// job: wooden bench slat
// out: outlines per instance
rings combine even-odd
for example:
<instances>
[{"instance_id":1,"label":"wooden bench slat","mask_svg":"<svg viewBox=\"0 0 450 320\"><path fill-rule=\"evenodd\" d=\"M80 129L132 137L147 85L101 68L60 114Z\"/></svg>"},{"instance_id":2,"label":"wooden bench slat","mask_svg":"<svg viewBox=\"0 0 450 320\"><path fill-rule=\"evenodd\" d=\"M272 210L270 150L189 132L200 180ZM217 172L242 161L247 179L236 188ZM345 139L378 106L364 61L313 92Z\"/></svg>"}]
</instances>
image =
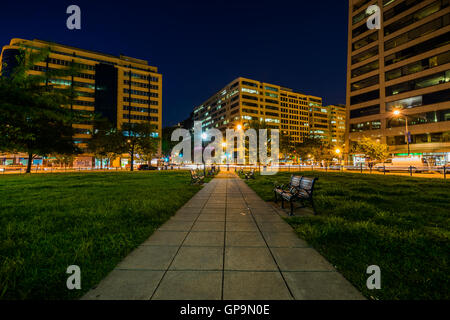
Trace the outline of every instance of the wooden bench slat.
<instances>
[{"instance_id":1,"label":"wooden bench slat","mask_svg":"<svg viewBox=\"0 0 450 320\"><path fill-rule=\"evenodd\" d=\"M278 186L274 188L275 202L277 202L279 195L282 201L282 206L284 209L284 202L285 200L289 202L291 207L290 215L293 215L293 202L297 201L301 201L308 200L310 201L314 211L314 214L316 214L313 200L313 191L314 185L318 178L312 178L292 175L289 184L285 186Z\"/></svg>"}]
</instances>

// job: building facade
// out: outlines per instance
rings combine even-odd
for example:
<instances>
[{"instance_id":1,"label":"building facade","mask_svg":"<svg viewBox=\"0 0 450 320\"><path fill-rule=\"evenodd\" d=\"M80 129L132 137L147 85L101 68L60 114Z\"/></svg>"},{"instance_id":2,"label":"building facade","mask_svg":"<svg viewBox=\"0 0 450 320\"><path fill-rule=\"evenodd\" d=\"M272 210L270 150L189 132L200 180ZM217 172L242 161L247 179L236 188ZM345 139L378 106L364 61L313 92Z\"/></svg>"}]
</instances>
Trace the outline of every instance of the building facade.
<instances>
[{"instance_id":1,"label":"building facade","mask_svg":"<svg viewBox=\"0 0 450 320\"><path fill-rule=\"evenodd\" d=\"M226 86L213 95L202 104L194 108L193 115L194 121L202 121L203 130L214 128L224 131L228 128L236 128L239 124L246 127L250 121L256 120L261 121L265 121L269 128L280 129L280 134L288 136L291 143L298 143L302 142L304 138L309 136L311 131L310 122L310 113L314 107L319 109L322 105L322 99L319 97L311 96L296 92L291 89L276 85L240 77L232 81ZM312 124L319 124L318 119L312 122Z\"/></svg>"},{"instance_id":2,"label":"building facade","mask_svg":"<svg viewBox=\"0 0 450 320\"><path fill-rule=\"evenodd\" d=\"M331 132L329 126L328 112L328 108L323 106L319 103L315 102L310 104L309 113L309 137L329 141L330 139L330 134Z\"/></svg>"},{"instance_id":3,"label":"building facade","mask_svg":"<svg viewBox=\"0 0 450 320\"><path fill-rule=\"evenodd\" d=\"M349 160L355 159L356 155L349 154L352 144L363 136L367 136L388 145L393 156L402 156L408 154L407 144L410 143L410 152L427 158L431 164L439 165L450 162L450 10L449 0L349 0L349 13L347 89L347 109L346 149ZM365 23L369 15L366 11L370 5L377 5L381 10L381 29L370 30Z\"/></svg>"},{"instance_id":4,"label":"building facade","mask_svg":"<svg viewBox=\"0 0 450 320\"><path fill-rule=\"evenodd\" d=\"M330 105L326 107L328 114L329 138L329 142L333 145L341 147L345 145L345 139L347 110L345 105Z\"/></svg>"},{"instance_id":5,"label":"building facade","mask_svg":"<svg viewBox=\"0 0 450 320\"><path fill-rule=\"evenodd\" d=\"M19 53L19 49L23 48L35 50L50 49L50 53L47 60L36 64L29 74L41 74L50 69L59 69L67 67L72 61L80 65L81 70L78 75L68 78L56 78L49 81L51 85L63 88L69 86L73 86L77 94L77 98L73 103L72 108L76 110L83 110L97 113L105 117L113 124L119 128L125 123L148 122L156 126L155 135L161 136L162 124L162 76L154 66L149 66L147 61L133 58L122 55L115 56L48 42L39 40L12 39L9 45L3 47L0 59L0 67L5 64L2 73L6 74L11 71L16 60L15 56ZM76 131L74 139L80 148L85 148L87 140L91 137L93 127L91 123L74 124ZM74 166L84 166L93 158L86 154L77 158L74 162Z\"/></svg>"}]
</instances>

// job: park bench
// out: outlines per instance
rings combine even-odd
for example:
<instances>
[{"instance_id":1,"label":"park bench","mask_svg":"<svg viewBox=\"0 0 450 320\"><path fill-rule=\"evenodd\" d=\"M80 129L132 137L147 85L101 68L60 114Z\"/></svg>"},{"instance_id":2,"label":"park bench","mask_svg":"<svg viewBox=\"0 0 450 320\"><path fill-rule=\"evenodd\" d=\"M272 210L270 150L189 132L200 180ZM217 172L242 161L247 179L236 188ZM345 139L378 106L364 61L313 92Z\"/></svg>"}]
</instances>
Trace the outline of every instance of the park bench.
<instances>
[{"instance_id":1,"label":"park bench","mask_svg":"<svg viewBox=\"0 0 450 320\"><path fill-rule=\"evenodd\" d=\"M190 170L191 176L191 184L202 183L204 182L204 178L206 178L202 175L200 175L194 170Z\"/></svg>"},{"instance_id":2,"label":"park bench","mask_svg":"<svg viewBox=\"0 0 450 320\"><path fill-rule=\"evenodd\" d=\"M312 178L296 176L292 175L289 184L280 186L276 186L274 189L275 197L275 202L277 202L279 196L282 202L282 208L284 208L284 201L290 202L290 215L293 215L294 206L294 202L301 202L304 204L305 201L309 201L313 209L314 214L316 214L315 209L313 198L313 192L315 183L319 178ZM303 205L301 208L306 206Z\"/></svg>"},{"instance_id":3,"label":"park bench","mask_svg":"<svg viewBox=\"0 0 450 320\"><path fill-rule=\"evenodd\" d=\"M252 169L248 172L244 173L244 176L246 180L251 179L255 179L255 169Z\"/></svg>"},{"instance_id":4,"label":"park bench","mask_svg":"<svg viewBox=\"0 0 450 320\"><path fill-rule=\"evenodd\" d=\"M290 192L291 190L292 189L298 188L300 186L300 182L303 176L299 176L291 175L290 182L287 184L279 185L275 185L275 188L273 189L275 197L275 203L277 203L278 199L279 196L281 200L281 194L285 192ZM296 191L294 190L292 190L292 191Z\"/></svg>"},{"instance_id":5,"label":"park bench","mask_svg":"<svg viewBox=\"0 0 450 320\"><path fill-rule=\"evenodd\" d=\"M213 177L219 173L220 169L220 168L215 167L217 166L212 166L210 170L208 170L208 174L207 172L208 177Z\"/></svg>"}]
</instances>

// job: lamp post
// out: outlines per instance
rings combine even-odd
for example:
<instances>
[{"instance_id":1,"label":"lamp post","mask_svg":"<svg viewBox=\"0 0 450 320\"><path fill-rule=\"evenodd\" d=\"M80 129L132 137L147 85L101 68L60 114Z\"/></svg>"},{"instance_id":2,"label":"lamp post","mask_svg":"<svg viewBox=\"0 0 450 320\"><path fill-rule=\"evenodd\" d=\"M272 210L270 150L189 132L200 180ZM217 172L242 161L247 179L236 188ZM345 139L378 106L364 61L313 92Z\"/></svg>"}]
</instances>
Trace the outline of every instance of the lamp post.
<instances>
[{"instance_id":1,"label":"lamp post","mask_svg":"<svg viewBox=\"0 0 450 320\"><path fill-rule=\"evenodd\" d=\"M222 143L222 154L223 154L222 156L224 159L227 163L227 171L229 171L229 165L228 161L226 161L226 155L227 157L226 150L227 144L224 140ZM223 163L223 160L221 160L221 163ZM220 169L220 166L219 167Z\"/></svg>"},{"instance_id":2,"label":"lamp post","mask_svg":"<svg viewBox=\"0 0 450 320\"><path fill-rule=\"evenodd\" d=\"M410 148L409 135L408 124L408 120L406 115L403 115L405 120L405 138L407 143L408 153L408 158L410 155ZM395 117L400 117L402 114L401 110L397 109L396 111L395 109L393 113Z\"/></svg>"},{"instance_id":3,"label":"lamp post","mask_svg":"<svg viewBox=\"0 0 450 320\"><path fill-rule=\"evenodd\" d=\"M335 151L336 155L338 156L339 166L341 165L341 150L338 148L336 148Z\"/></svg>"},{"instance_id":4,"label":"lamp post","mask_svg":"<svg viewBox=\"0 0 450 320\"><path fill-rule=\"evenodd\" d=\"M134 154L134 145L135 144L131 145L131 152L130 161L131 159L130 167L130 171L133 171L134 167L134 162L133 164L134 156L133 158ZM132 141L129 138L127 141L128 144L131 144Z\"/></svg>"},{"instance_id":5,"label":"lamp post","mask_svg":"<svg viewBox=\"0 0 450 320\"><path fill-rule=\"evenodd\" d=\"M204 158L204 142L207 138L207 135L204 131L201 135L202 141L202 161L204 168L204 176L206 179L206 164Z\"/></svg>"},{"instance_id":6,"label":"lamp post","mask_svg":"<svg viewBox=\"0 0 450 320\"><path fill-rule=\"evenodd\" d=\"M236 163L236 167L238 163L237 163L239 159L239 153L241 149L241 145L239 143L240 139L238 139L237 150L236 159L237 159ZM243 125L239 123L236 125L236 129L239 133L240 136L242 134L243 126ZM244 155L244 165L245 163L245 153ZM234 153L234 150L233 151Z\"/></svg>"}]
</instances>

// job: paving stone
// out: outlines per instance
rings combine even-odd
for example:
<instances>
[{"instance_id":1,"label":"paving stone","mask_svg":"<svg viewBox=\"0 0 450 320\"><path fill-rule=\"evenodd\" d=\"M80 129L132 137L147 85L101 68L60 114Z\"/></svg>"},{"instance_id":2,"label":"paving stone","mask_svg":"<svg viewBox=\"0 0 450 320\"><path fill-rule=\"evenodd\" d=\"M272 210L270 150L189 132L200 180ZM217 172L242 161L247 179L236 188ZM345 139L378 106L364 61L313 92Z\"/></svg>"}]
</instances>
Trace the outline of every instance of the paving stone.
<instances>
[{"instance_id":1,"label":"paving stone","mask_svg":"<svg viewBox=\"0 0 450 320\"><path fill-rule=\"evenodd\" d=\"M284 223L284 222L280 216L271 214L269 215L260 215L254 214L255 220L259 223Z\"/></svg>"},{"instance_id":2,"label":"paving stone","mask_svg":"<svg viewBox=\"0 0 450 320\"><path fill-rule=\"evenodd\" d=\"M364 296L355 288L341 275L337 272L283 272L284 277L296 300L365 300Z\"/></svg>"},{"instance_id":3,"label":"paving stone","mask_svg":"<svg viewBox=\"0 0 450 320\"><path fill-rule=\"evenodd\" d=\"M252 221L243 222L227 221L226 224L226 228L227 232L230 231L245 231L256 232L259 230L258 229L255 223Z\"/></svg>"},{"instance_id":4,"label":"paving stone","mask_svg":"<svg viewBox=\"0 0 450 320\"><path fill-rule=\"evenodd\" d=\"M258 225L261 230L261 231L282 232L291 232L293 229L285 222L276 223L268 222L263 222L257 221Z\"/></svg>"},{"instance_id":5,"label":"paving stone","mask_svg":"<svg viewBox=\"0 0 450 320\"><path fill-rule=\"evenodd\" d=\"M250 222L254 222L253 217L249 214L228 214L227 212L226 219L227 221L232 222L239 222L243 223Z\"/></svg>"},{"instance_id":6,"label":"paving stone","mask_svg":"<svg viewBox=\"0 0 450 320\"><path fill-rule=\"evenodd\" d=\"M171 246L141 246L131 252L123 261L118 264L117 269L137 269L160 270L166 270L169 266L179 248Z\"/></svg>"},{"instance_id":7,"label":"paving stone","mask_svg":"<svg viewBox=\"0 0 450 320\"><path fill-rule=\"evenodd\" d=\"M266 247L266 244L260 233L261 232L241 232L227 231L226 238L226 246L229 247L233 246L242 247Z\"/></svg>"},{"instance_id":8,"label":"paving stone","mask_svg":"<svg viewBox=\"0 0 450 320\"><path fill-rule=\"evenodd\" d=\"M202 211L201 210L200 208L182 208L177 211L176 215L193 214L198 214Z\"/></svg>"},{"instance_id":9,"label":"paving stone","mask_svg":"<svg viewBox=\"0 0 450 320\"><path fill-rule=\"evenodd\" d=\"M270 248L279 266L281 271L335 271L332 265L327 261L315 250L311 248Z\"/></svg>"},{"instance_id":10,"label":"paving stone","mask_svg":"<svg viewBox=\"0 0 450 320\"><path fill-rule=\"evenodd\" d=\"M226 219L225 214L202 214L198 217L197 222L211 222L215 221L220 222L224 222Z\"/></svg>"},{"instance_id":11,"label":"paving stone","mask_svg":"<svg viewBox=\"0 0 450 320\"><path fill-rule=\"evenodd\" d=\"M221 221L197 221L194 225L192 229L192 231L224 231L225 227L225 222Z\"/></svg>"},{"instance_id":12,"label":"paving stone","mask_svg":"<svg viewBox=\"0 0 450 320\"><path fill-rule=\"evenodd\" d=\"M196 201L191 201L187 203L182 207L184 208L198 208L200 209L205 206L206 202L206 200L200 200Z\"/></svg>"},{"instance_id":13,"label":"paving stone","mask_svg":"<svg viewBox=\"0 0 450 320\"><path fill-rule=\"evenodd\" d=\"M225 214L225 206L221 207L211 208L205 208L199 213L204 214Z\"/></svg>"},{"instance_id":14,"label":"paving stone","mask_svg":"<svg viewBox=\"0 0 450 320\"><path fill-rule=\"evenodd\" d=\"M262 233L269 247L309 247L306 241L299 238L293 231L289 232L277 232L263 231Z\"/></svg>"},{"instance_id":15,"label":"paving stone","mask_svg":"<svg viewBox=\"0 0 450 320\"><path fill-rule=\"evenodd\" d=\"M221 207L226 206L226 202L224 201L209 201L205 207L207 208L212 207Z\"/></svg>"},{"instance_id":16,"label":"paving stone","mask_svg":"<svg viewBox=\"0 0 450 320\"><path fill-rule=\"evenodd\" d=\"M106 278L101 281L99 285L88 292L81 300L149 300L154 292L165 271L120 270L113 270Z\"/></svg>"},{"instance_id":17,"label":"paving stone","mask_svg":"<svg viewBox=\"0 0 450 320\"><path fill-rule=\"evenodd\" d=\"M292 297L282 277L279 272L247 272L225 271L224 276L223 298L226 300L292 300Z\"/></svg>"},{"instance_id":18,"label":"paving stone","mask_svg":"<svg viewBox=\"0 0 450 320\"><path fill-rule=\"evenodd\" d=\"M250 209L259 210L264 210L273 211L273 210L269 205L265 203L255 202L247 202L247 204Z\"/></svg>"},{"instance_id":19,"label":"paving stone","mask_svg":"<svg viewBox=\"0 0 450 320\"><path fill-rule=\"evenodd\" d=\"M155 300L220 300L222 291L222 272L204 271L199 272L181 271L168 271L161 282L152 299Z\"/></svg>"},{"instance_id":20,"label":"paving stone","mask_svg":"<svg viewBox=\"0 0 450 320\"><path fill-rule=\"evenodd\" d=\"M194 221L198 218L199 214L200 213L195 213L197 214L176 214L175 216L171 217L171 220L180 221L189 221L193 222Z\"/></svg>"},{"instance_id":21,"label":"paving stone","mask_svg":"<svg viewBox=\"0 0 450 320\"><path fill-rule=\"evenodd\" d=\"M231 270L238 271L242 270L257 271L277 271L277 267L268 249L266 248L244 247L226 247L225 252L225 270Z\"/></svg>"},{"instance_id":22,"label":"paving stone","mask_svg":"<svg viewBox=\"0 0 450 320\"><path fill-rule=\"evenodd\" d=\"M222 270L223 266L223 248L219 247L181 247L170 268L170 270Z\"/></svg>"},{"instance_id":23,"label":"paving stone","mask_svg":"<svg viewBox=\"0 0 450 320\"><path fill-rule=\"evenodd\" d=\"M250 211L248 209L244 208L245 209L241 208L231 208L227 207L226 209L226 213L229 214L242 214L240 213L250 214Z\"/></svg>"},{"instance_id":24,"label":"paving stone","mask_svg":"<svg viewBox=\"0 0 450 320\"><path fill-rule=\"evenodd\" d=\"M188 232L184 231L164 231L158 230L153 233L151 237L145 241L142 245L153 245L174 246L180 246L184 239L185 239Z\"/></svg>"},{"instance_id":25,"label":"paving stone","mask_svg":"<svg viewBox=\"0 0 450 320\"><path fill-rule=\"evenodd\" d=\"M167 222L158 229L158 230L173 231L189 231L191 228L193 224L193 221L184 221L170 220Z\"/></svg>"},{"instance_id":26,"label":"paving stone","mask_svg":"<svg viewBox=\"0 0 450 320\"><path fill-rule=\"evenodd\" d=\"M213 204L208 204L203 207L203 210L208 211L209 209L209 211L213 210L216 211L213 209L223 209L225 208L225 204L220 204L217 203Z\"/></svg>"},{"instance_id":27,"label":"paving stone","mask_svg":"<svg viewBox=\"0 0 450 320\"><path fill-rule=\"evenodd\" d=\"M218 246L223 247L224 243L224 232L197 232L191 231L193 232L190 232L185 241L182 246Z\"/></svg>"},{"instance_id":28,"label":"paving stone","mask_svg":"<svg viewBox=\"0 0 450 320\"><path fill-rule=\"evenodd\" d=\"M244 204L239 204L227 203L227 208L242 209L247 209L247 206Z\"/></svg>"}]
</instances>

